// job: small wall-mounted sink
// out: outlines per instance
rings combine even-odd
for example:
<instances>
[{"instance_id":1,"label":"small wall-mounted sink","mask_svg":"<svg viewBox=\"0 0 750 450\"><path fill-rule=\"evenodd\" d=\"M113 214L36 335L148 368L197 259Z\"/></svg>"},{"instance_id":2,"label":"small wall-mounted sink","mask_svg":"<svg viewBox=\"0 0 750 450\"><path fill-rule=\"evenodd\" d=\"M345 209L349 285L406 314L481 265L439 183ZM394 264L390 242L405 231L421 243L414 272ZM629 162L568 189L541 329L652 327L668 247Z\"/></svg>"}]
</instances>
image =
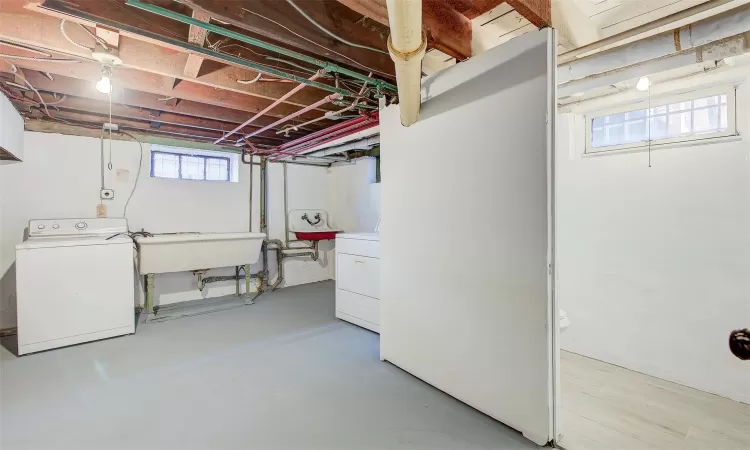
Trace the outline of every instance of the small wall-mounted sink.
<instances>
[{"instance_id":1,"label":"small wall-mounted sink","mask_svg":"<svg viewBox=\"0 0 750 450\"><path fill-rule=\"evenodd\" d=\"M326 211L322 210L291 210L288 215L289 223L289 231L295 235L296 239L301 240L311 241L330 240L335 239L336 234L342 231L331 228L328 224L328 215Z\"/></svg>"}]
</instances>

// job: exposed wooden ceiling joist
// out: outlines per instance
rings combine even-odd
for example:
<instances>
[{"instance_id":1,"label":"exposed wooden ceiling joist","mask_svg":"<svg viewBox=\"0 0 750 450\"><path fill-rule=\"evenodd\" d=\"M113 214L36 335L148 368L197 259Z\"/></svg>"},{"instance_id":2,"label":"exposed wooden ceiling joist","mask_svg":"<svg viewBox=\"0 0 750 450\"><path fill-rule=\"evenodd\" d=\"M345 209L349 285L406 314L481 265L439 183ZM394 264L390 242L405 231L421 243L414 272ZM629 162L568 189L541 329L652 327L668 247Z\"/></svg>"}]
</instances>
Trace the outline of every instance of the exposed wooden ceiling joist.
<instances>
[{"instance_id":1,"label":"exposed wooden ceiling joist","mask_svg":"<svg viewBox=\"0 0 750 450\"><path fill-rule=\"evenodd\" d=\"M197 78L199 74L201 66L204 60L203 56L191 53L190 53L184 68L184 74L191 78ZM190 25L189 32L188 42L199 46L203 46L207 35L207 30L203 28L194 25ZM192 14L193 18L207 23L210 19L210 15L204 11L200 10L194 10Z\"/></svg>"},{"instance_id":2,"label":"exposed wooden ceiling joist","mask_svg":"<svg viewBox=\"0 0 750 450\"><path fill-rule=\"evenodd\" d=\"M53 17L30 14L23 15L0 13L0 38L38 46L82 58L90 58L86 51L65 40L59 30L59 20ZM123 36L120 37L119 56L123 61L123 67L161 75L175 80L187 78L183 73L189 57L188 53L154 45L142 39ZM202 74L190 81L214 88L248 95L272 101L281 97L291 89L288 83L267 82L248 84L239 84L237 80L253 80L257 75L257 71L206 61ZM271 112L281 117L299 108L284 108L286 104L301 107L306 106L325 96L327 92L314 88L306 87ZM77 42L90 48L94 47L93 39L78 27L70 24L66 29L69 36Z\"/></svg>"},{"instance_id":3,"label":"exposed wooden ceiling joist","mask_svg":"<svg viewBox=\"0 0 750 450\"><path fill-rule=\"evenodd\" d=\"M254 114L266 108L271 102L267 100L249 96L231 91L214 89L210 87L192 82L182 81L171 87L172 81L167 77L155 74L121 67L113 69L113 85L127 89L137 90L174 98L194 101L207 104L235 109ZM101 67L98 63L86 61L74 64L65 64L31 60L14 60L14 64L19 67L84 80L90 81L93 88L95 82L101 78ZM301 108L283 104L270 111L266 116L273 117L283 117L299 110ZM300 116L308 120L319 117L322 111L311 111ZM10 49L4 53L22 55L23 51Z\"/></svg>"},{"instance_id":4,"label":"exposed wooden ceiling joist","mask_svg":"<svg viewBox=\"0 0 750 450\"><path fill-rule=\"evenodd\" d=\"M191 129L225 133L235 127L233 124L214 120L184 116L172 113L155 111L140 108L130 107L117 103L112 103L112 116L116 124L118 119L123 119L161 125L180 126ZM64 100L60 101L47 92L40 91L48 103L57 102L54 109L63 111L94 114L105 119L109 114L109 103L104 100L95 100L78 97L66 96ZM272 129L257 135L261 138L272 141L286 141ZM247 126L240 131L248 134L258 128ZM29 97L33 100L37 97Z\"/></svg>"},{"instance_id":5,"label":"exposed wooden ceiling joist","mask_svg":"<svg viewBox=\"0 0 750 450\"><path fill-rule=\"evenodd\" d=\"M472 28L471 19L501 4L503 0L423 0L423 24L430 40L430 47L435 48L459 60L471 57ZM508 4L533 24L539 27L549 26L551 22L550 0L505 0ZM388 26L388 18L386 0L337 0L342 4L384 25Z\"/></svg>"},{"instance_id":6,"label":"exposed wooden ceiling joist","mask_svg":"<svg viewBox=\"0 0 750 450\"><path fill-rule=\"evenodd\" d=\"M369 70L395 78L393 63L388 54L355 48L341 42L325 34L283 0L258 0L251 2L245 2L214 0L182 0L182 4L209 12L212 17L259 36L318 55L365 73ZM362 17L334 0L319 0L312 2L304 2L300 4L313 19L329 30L349 41L387 51L387 30L376 23L361 21Z\"/></svg>"},{"instance_id":7,"label":"exposed wooden ceiling joist","mask_svg":"<svg viewBox=\"0 0 750 450\"><path fill-rule=\"evenodd\" d=\"M472 32L470 20L464 16L450 5L442 0L423 0L423 25L428 36L430 46L436 48L457 59L465 59L471 57L471 40ZM373 20L386 26L389 25L386 0L337 0L342 4L357 12L366 16Z\"/></svg>"},{"instance_id":8,"label":"exposed wooden ceiling joist","mask_svg":"<svg viewBox=\"0 0 750 450\"><path fill-rule=\"evenodd\" d=\"M206 105L190 101L181 101L176 104L166 102L159 100L161 96L128 89L117 89L113 90L113 104L119 104L143 109L161 114L171 114L190 117L199 120L206 120L211 121L202 123L211 127L233 129L237 124L245 121L247 117L247 112L210 105ZM95 90L91 83L80 80L57 76L54 81L34 71L28 71L23 74L39 91L52 92L73 97L89 99L96 101L105 101L106 97ZM271 124L274 119L267 117L261 117L253 125L248 125L247 129L255 129ZM173 117L172 120L184 121L184 119ZM269 135L275 135L275 131L269 131ZM201 122L191 122L191 124L201 124Z\"/></svg>"},{"instance_id":9,"label":"exposed wooden ceiling joist","mask_svg":"<svg viewBox=\"0 0 750 450\"><path fill-rule=\"evenodd\" d=\"M164 125L155 128L143 122L119 118L117 123L122 131L138 131L143 133L164 135L182 139L199 140L205 142L209 142L221 136L221 132L216 132L197 129L186 129L182 126ZM63 111L55 114L55 118L51 120L74 125L89 126L97 126L101 127L102 119L101 115L86 113ZM35 119L50 120L46 118L37 110L36 110L26 116ZM259 144L271 145L279 143L265 139L259 139L255 142Z\"/></svg>"}]
</instances>

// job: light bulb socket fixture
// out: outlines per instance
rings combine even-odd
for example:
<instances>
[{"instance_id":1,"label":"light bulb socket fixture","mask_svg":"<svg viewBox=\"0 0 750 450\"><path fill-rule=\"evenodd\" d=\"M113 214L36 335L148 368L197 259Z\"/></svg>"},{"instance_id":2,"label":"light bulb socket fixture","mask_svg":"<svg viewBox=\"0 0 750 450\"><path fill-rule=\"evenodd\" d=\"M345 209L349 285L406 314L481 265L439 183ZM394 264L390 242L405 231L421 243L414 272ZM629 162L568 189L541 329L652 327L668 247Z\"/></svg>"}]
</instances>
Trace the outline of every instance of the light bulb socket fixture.
<instances>
[{"instance_id":1,"label":"light bulb socket fixture","mask_svg":"<svg viewBox=\"0 0 750 450\"><path fill-rule=\"evenodd\" d=\"M97 82L95 86L98 91L105 94L110 94L112 89L111 78L111 68L108 66L103 66L101 73L101 79Z\"/></svg>"},{"instance_id":2,"label":"light bulb socket fixture","mask_svg":"<svg viewBox=\"0 0 750 450\"><path fill-rule=\"evenodd\" d=\"M651 85L650 79L646 76L644 76L639 79L636 85L636 89L639 91L646 91L650 89Z\"/></svg>"}]
</instances>

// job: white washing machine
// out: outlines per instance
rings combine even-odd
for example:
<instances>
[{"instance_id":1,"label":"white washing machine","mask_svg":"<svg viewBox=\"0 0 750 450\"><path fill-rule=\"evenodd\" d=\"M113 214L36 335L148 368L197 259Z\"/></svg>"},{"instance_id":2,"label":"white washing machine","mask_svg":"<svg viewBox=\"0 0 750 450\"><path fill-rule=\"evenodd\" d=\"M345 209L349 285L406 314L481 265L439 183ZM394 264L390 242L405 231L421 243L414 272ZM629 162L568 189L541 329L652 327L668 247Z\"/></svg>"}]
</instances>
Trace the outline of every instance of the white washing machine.
<instances>
[{"instance_id":1,"label":"white washing machine","mask_svg":"<svg viewBox=\"0 0 750 450\"><path fill-rule=\"evenodd\" d=\"M118 233L127 233L127 219L98 218L94 219L70 219L30 220L28 240L16 246L17 317L19 355L133 333L135 329L134 304L134 244L130 237Z\"/></svg>"}]
</instances>

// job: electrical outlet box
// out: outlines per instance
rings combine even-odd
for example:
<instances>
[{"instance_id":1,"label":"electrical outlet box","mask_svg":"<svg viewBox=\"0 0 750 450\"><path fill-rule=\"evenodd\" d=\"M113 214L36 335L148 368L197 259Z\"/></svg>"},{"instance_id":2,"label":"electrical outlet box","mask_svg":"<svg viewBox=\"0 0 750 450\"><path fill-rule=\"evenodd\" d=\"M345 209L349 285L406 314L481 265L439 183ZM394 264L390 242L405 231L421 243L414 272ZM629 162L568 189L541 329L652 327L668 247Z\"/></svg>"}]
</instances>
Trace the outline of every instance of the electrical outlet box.
<instances>
[{"instance_id":1,"label":"electrical outlet box","mask_svg":"<svg viewBox=\"0 0 750 450\"><path fill-rule=\"evenodd\" d=\"M101 189L100 194L100 198L104 200L110 200L114 198L114 190L110 189Z\"/></svg>"}]
</instances>

